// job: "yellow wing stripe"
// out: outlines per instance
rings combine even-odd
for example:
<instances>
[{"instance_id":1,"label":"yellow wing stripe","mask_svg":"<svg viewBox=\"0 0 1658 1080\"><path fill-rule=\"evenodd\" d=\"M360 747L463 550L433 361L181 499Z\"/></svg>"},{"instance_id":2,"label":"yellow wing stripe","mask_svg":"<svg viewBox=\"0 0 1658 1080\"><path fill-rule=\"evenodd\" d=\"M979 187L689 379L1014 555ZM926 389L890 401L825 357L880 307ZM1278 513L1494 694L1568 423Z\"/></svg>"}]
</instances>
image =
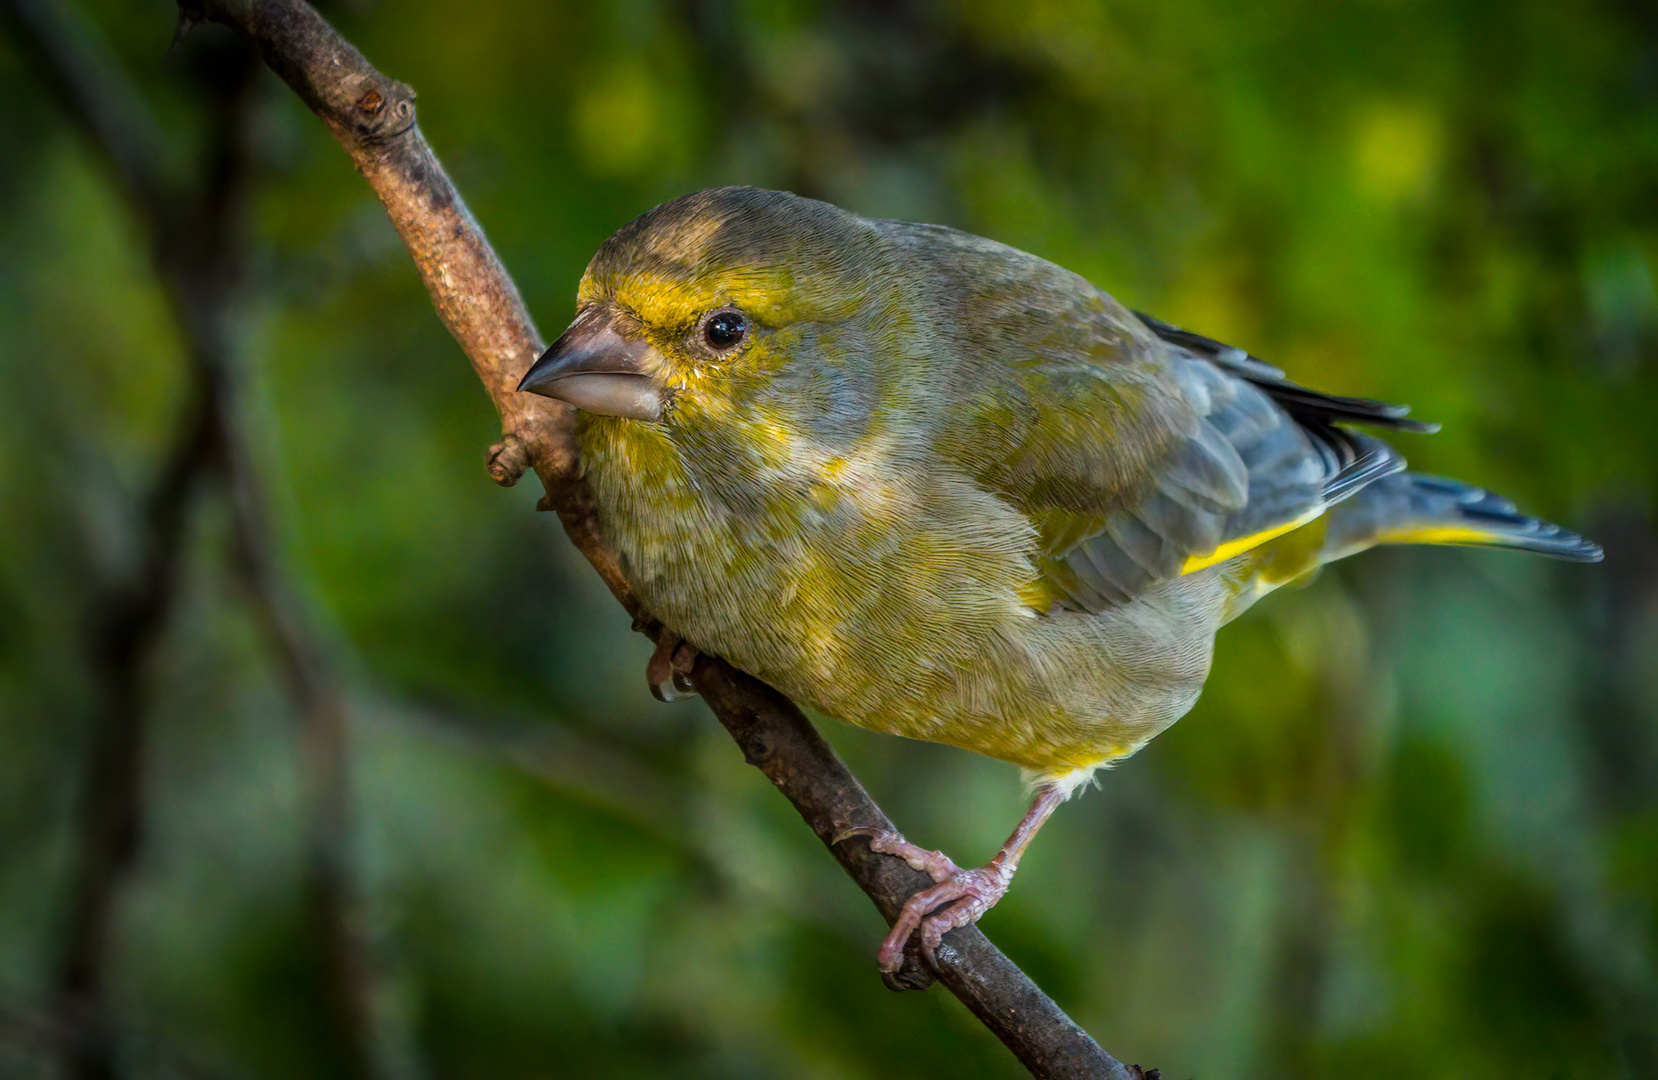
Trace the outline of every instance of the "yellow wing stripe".
<instances>
[{"instance_id":1,"label":"yellow wing stripe","mask_svg":"<svg viewBox=\"0 0 1658 1080\"><path fill-rule=\"evenodd\" d=\"M1295 519L1248 536L1225 542L1208 554L1191 556L1182 566L1181 574L1186 574L1212 566L1257 547L1304 525L1320 516L1326 508L1320 506Z\"/></svg>"},{"instance_id":2,"label":"yellow wing stripe","mask_svg":"<svg viewBox=\"0 0 1658 1080\"><path fill-rule=\"evenodd\" d=\"M1378 533L1376 543L1447 544L1488 543L1501 538L1499 534L1466 526L1452 525L1424 525L1415 527L1405 527L1388 530Z\"/></svg>"}]
</instances>

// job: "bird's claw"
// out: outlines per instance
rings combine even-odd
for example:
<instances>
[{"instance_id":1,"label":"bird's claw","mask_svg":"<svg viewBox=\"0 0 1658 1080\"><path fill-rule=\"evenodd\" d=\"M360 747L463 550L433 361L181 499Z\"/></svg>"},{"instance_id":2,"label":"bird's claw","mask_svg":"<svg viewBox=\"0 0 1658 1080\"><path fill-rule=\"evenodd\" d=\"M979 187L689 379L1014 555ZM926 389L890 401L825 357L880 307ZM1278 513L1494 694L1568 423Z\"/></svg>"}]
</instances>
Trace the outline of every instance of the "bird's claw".
<instances>
[{"instance_id":1,"label":"bird's claw","mask_svg":"<svg viewBox=\"0 0 1658 1080\"><path fill-rule=\"evenodd\" d=\"M935 952L946 932L975 922L1006 894L1012 876L998 860L982 868L963 870L945 855L913 845L896 832L869 827L847 829L836 837L837 841L854 836L868 836L871 849L903 859L910 867L928 874L936 884L910 896L876 954L880 967L889 977L897 974L903 966L905 945L919 931L917 945L927 965L935 965Z\"/></svg>"},{"instance_id":2,"label":"bird's claw","mask_svg":"<svg viewBox=\"0 0 1658 1080\"><path fill-rule=\"evenodd\" d=\"M653 696L661 702L671 702L697 695L696 689L689 678L699 654L696 648L670 632L663 631L656 649L646 666L646 678Z\"/></svg>"},{"instance_id":3,"label":"bird's claw","mask_svg":"<svg viewBox=\"0 0 1658 1080\"><path fill-rule=\"evenodd\" d=\"M845 839L857 836L868 837L871 851L892 855L905 861L911 868L928 874L935 883L940 883L961 872L961 868L939 851L925 849L911 843L895 831L866 826L846 829L835 837L837 843Z\"/></svg>"},{"instance_id":4,"label":"bird's claw","mask_svg":"<svg viewBox=\"0 0 1658 1080\"><path fill-rule=\"evenodd\" d=\"M974 923L1005 895L1011 877L995 862L984 867L958 871L945 880L911 896L878 951L878 961L883 972L894 973L902 966L905 947L912 934L919 930L919 951L929 966L935 966L935 953L944 934L959 927Z\"/></svg>"}]
</instances>

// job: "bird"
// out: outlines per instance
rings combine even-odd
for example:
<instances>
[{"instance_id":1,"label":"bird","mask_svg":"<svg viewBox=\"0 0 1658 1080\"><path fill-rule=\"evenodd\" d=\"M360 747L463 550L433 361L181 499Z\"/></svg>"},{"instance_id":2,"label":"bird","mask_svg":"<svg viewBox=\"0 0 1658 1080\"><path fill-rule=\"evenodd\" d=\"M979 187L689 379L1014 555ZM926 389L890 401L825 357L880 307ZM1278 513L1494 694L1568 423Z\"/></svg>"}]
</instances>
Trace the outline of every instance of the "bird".
<instances>
[{"instance_id":1,"label":"bird","mask_svg":"<svg viewBox=\"0 0 1658 1080\"><path fill-rule=\"evenodd\" d=\"M887 830L847 829L930 876L934 884L909 898L876 955L884 972L898 971L909 943L930 964L945 932L975 922L1006 893L1022 855L1045 820L1102 768L1123 761L1192 708L1209 673L1217 632L1268 592L1312 576L1322 565L1380 544L1488 545L1592 563L1600 547L1469 483L1407 471L1402 455L1374 432L1434 432L1402 406L1308 390L1248 352L1130 310L1082 277L1022 250L945 226L869 218L788 192L726 186L685 195L646 211L602 243L579 282L575 320L527 371L517 389L570 402L600 528L643 609L687 648L718 656L824 714L867 729L959 747L1020 766L1033 796L1028 812L989 863L970 869ZM654 692L666 699L689 689L682 664L663 664L649 668Z\"/></svg>"}]
</instances>

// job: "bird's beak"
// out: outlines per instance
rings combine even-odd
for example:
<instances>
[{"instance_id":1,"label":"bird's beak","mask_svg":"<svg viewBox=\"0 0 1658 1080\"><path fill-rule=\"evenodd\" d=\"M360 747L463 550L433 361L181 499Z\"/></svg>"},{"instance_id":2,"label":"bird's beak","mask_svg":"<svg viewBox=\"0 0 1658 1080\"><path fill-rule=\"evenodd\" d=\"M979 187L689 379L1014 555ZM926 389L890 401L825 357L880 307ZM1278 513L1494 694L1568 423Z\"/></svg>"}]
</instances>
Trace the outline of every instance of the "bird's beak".
<instances>
[{"instance_id":1,"label":"bird's beak","mask_svg":"<svg viewBox=\"0 0 1658 1080\"><path fill-rule=\"evenodd\" d=\"M652 346L639 335L618 331L611 313L599 307L581 314L527 372L516 389L566 401L580 409L597 414L651 421L660 420L665 402L664 390L642 363Z\"/></svg>"}]
</instances>

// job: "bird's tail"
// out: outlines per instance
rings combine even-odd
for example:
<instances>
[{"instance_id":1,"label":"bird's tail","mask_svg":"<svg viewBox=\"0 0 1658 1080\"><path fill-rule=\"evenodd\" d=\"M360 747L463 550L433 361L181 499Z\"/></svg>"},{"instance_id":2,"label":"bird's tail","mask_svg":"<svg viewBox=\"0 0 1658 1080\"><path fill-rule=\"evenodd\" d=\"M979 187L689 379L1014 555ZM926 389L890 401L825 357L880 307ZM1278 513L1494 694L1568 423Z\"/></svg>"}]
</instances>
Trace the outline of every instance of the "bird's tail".
<instances>
[{"instance_id":1,"label":"bird's tail","mask_svg":"<svg viewBox=\"0 0 1658 1080\"><path fill-rule=\"evenodd\" d=\"M1321 562L1328 562L1379 544L1404 543L1473 545L1513 548L1573 561L1594 562L1603 558L1600 546L1554 524L1521 513L1508 500L1458 481L1405 471L1372 483L1330 510Z\"/></svg>"},{"instance_id":2,"label":"bird's tail","mask_svg":"<svg viewBox=\"0 0 1658 1080\"><path fill-rule=\"evenodd\" d=\"M1596 562L1603 556L1597 544L1551 523L1521 513L1508 500L1455 480L1402 471L1373 481L1308 524L1259 546L1227 567L1225 575L1232 589L1222 616L1225 622L1238 616L1262 596L1282 586L1311 580L1323 565L1381 544L1406 543L1469 545L1512 548L1573 561Z\"/></svg>"}]
</instances>

